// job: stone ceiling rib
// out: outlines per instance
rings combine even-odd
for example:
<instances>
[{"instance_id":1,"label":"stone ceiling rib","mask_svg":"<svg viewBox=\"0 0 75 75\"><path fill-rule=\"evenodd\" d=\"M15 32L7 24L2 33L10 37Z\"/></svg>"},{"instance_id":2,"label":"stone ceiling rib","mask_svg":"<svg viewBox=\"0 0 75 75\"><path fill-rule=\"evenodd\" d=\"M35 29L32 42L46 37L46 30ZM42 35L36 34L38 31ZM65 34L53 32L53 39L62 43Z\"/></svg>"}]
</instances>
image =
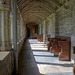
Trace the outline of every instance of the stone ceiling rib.
<instances>
[{"instance_id":1,"label":"stone ceiling rib","mask_svg":"<svg viewBox=\"0 0 75 75\"><path fill-rule=\"evenodd\" d=\"M48 17L49 14L50 16L50 14L55 12L57 10L54 8L58 7L57 8L62 5L56 0L17 0L17 3L21 12L23 18L26 23L30 22L28 23L33 22L35 22L37 25L37 23L41 23L44 19ZM39 22L39 20L40 20L40 21Z\"/></svg>"},{"instance_id":2,"label":"stone ceiling rib","mask_svg":"<svg viewBox=\"0 0 75 75\"><path fill-rule=\"evenodd\" d=\"M19 10L23 11L30 8L36 8L41 7L39 8L43 7L47 9L48 9L53 12L55 9L52 5L47 4L49 3L44 3L36 2L38 3L34 2L30 2L32 3L28 3L30 4L25 7L23 8L25 9L21 9ZM20 5L20 7L21 7L21 6Z\"/></svg>"},{"instance_id":3,"label":"stone ceiling rib","mask_svg":"<svg viewBox=\"0 0 75 75\"><path fill-rule=\"evenodd\" d=\"M26 9L23 11L20 12L23 14L30 11L36 12L37 10L38 12L42 11L42 14L44 12L48 14L52 13L52 11L47 8L43 7L37 7L39 8L32 7L34 8L31 7L27 9Z\"/></svg>"},{"instance_id":4,"label":"stone ceiling rib","mask_svg":"<svg viewBox=\"0 0 75 75\"><path fill-rule=\"evenodd\" d=\"M36 10L36 8L34 9L27 10L27 11L22 13L22 15L28 14L29 13L33 13L31 14L35 13L37 14L40 13L46 15L50 14L49 15L52 13L49 11L44 9L40 10L41 9Z\"/></svg>"},{"instance_id":5,"label":"stone ceiling rib","mask_svg":"<svg viewBox=\"0 0 75 75\"><path fill-rule=\"evenodd\" d=\"M58 6L62 6L61 5L57 0L49 0L51 1Z\"/></svg>"},{"instance_id":6,"label":"stone ceiling rib","mask_svg":"<svg viewBox=\"0 0 75 75\"><path fill-rule=\"evenodd\" d=\"M37 14L29 14L24 17L26 17L29 19L28 16L31 16L34 20L37 19L37 21L39 17L42 21L43 20L47 17L42 16L44 15L39 14L35 15ZM35 18L32 17L36 16L35 17ZM23 19L25 20L27 18Z\"/></svg>"}]
</instances>

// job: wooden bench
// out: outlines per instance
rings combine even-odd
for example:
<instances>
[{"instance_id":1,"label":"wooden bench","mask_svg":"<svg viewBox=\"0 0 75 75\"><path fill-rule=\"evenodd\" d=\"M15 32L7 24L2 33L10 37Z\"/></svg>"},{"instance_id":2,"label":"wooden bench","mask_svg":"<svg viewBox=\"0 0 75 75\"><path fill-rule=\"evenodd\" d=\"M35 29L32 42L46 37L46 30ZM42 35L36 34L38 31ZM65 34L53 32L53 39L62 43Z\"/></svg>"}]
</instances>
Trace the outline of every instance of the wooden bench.
<instances>
[{"instance_id":1,"label":"wooden bench","mask_svg":"<svg viewBox=\"0 0 75 75\"><path fill-rule=\"evenodd\" d=\"M71 54L71 50L70 52L71 48L71 38L69 37L62 37L60 41L59 40L59 45L61 48L61 52L59 54L59 60L67 61L70 60Z\"/></svg>"},{"instance_id":2,"label":"wooden bench","mask_svg":"<svg viewBox=\"0 0 75 75\"><path fill-rule=\"evenodd\" d=\"M50 38L50 35L47 35L46 37L46 41L50 41L47 39Z\"/></svg>"},{"instance_id":3,"label":"wooden bench","mask_svg":"<svg viewBox=\"0 0 75 75\"><path fill-rule=\"evenodd\" d=\"M58 43L59 39L54 39L54 41L56 45L55 51L54 52L54 56L58 56L61 51L61 49L58 45Z\"/></svg>"},{"instance_id":4,"label":"wooden bench","mask_svg":"<svg viewBox=\"0 0 75 75\"><path fill-rule=\"evenodd\" d=\"M50 37L47 38L48 42L46 45L48 46L48 50L50 50L51 45L52 46L50 41Z\"/></svg>"},{"instance_id":5,"label":"wooden bench","mask_svg":"<svg viewBox=\"0 0 75 75\"><path fill-rule=\"evenodd\" d=\"M69 37L59 36L55 38L50 38L50 40L52 47L50 46L51 47L50 50L51 53L54 53L54 56L59 56L59 60L70 60L70 56L71 44L71 38Z\"/></svg>"},{"instance_id":6,"label":"wooden bench","mask_svg":"<svg viewBox=\"0 0 75 75\"><path fill-rule=\"evenodd\" d=\"M46 38L46 42L44 43L48 46L48 50L50 50L50 39L49 41L50 35L47 35Z\"/></svg>"},{"instance_id":7,"label":"wooden bench","mask_svg":"<svg viewBox=\"0 0 75 75\"><path fill-rule=\"evenodd\" d=\"M37 35L39 36L37 38L39 42L43 42L43 34L39 34L41 35Z\"/></svg>"},{"instance_id":8,"label":"wooden bench","mask_svg":"<svg viewBox=\"0 0 75 75\"><path fill-rule=\"evenodd\" d=\"M57 39L55 38L50 38L51 45L50 50L51 53L55 53L54 52L56 48L56 45L54 41L54 39Z\"/></svg>"}]
</instances>

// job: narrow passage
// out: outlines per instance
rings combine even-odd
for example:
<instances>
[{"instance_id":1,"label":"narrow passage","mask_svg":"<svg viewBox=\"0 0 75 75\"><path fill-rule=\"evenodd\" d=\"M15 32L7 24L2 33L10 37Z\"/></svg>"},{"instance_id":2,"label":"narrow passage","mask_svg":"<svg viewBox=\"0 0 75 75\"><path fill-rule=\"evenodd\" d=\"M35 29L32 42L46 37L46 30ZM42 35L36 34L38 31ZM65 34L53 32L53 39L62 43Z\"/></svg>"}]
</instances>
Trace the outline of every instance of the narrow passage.
<instances>
[{"instance_id":1,"label":"narrow passage","mask_svg":"<svg viewBox=\"0 0 75 75\"><path fill-rule=\"evenodd\" d=\"M19 70L18 73L19 71L18 75L40 75L39 71L34 58L33 55L30 45L29 40L25 40L27 41L23 44L23 46L19 55Z\"/></svg>"},{"instance_id":2,"label":"narrow passage","mask_svg":"<svg viewBox=\"0 0 75 75\"><path fill-rule=\"evenodd\" d=\"M44 43L43 45L43 42L38 42L37 39L28 39L24 44L22 48L21 52L19 56L19 75L72 75L72 73L73 63L70 61L60 61L59 62L58 57L54 57L54 54L49 52L48 50L47 52L47 47Z\"/></svg>"}]
</instances>

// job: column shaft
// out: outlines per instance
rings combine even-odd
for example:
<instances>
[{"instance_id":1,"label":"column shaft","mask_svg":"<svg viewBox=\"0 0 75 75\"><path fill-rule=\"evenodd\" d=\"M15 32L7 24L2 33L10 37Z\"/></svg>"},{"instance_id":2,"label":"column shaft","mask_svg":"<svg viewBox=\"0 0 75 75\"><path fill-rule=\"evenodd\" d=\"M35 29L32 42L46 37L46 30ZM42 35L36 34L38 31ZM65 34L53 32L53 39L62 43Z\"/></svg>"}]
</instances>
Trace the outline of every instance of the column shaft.
<instances>
[{"instance_id":1,"label":"column shaft","mask_svg":"<svg viewBox=\"0 0 75 75\"><path fill-rule=\"evenodd\" d=\"M2 11L1 14L1 21L2 19L1 24L1 36L2 34L1 38L2 44L1 50L5 50L4 47L5 47L4 42L4 11Z\"/></svg>"},{"instance_id":2,"label":"column shaft","mask_svg":"<svg viewBox=\"0 0 75 75\"><path fill-rule=\"evenodd\" d=\"M46 40L46 29L45 20L43 23L43 42L47 41Z\"/></svg>"},{"instance_id":3,"label":"column shaft","mask_svg":"<svg viewBox=\"0 0 75 75\"><path fill-rule=\"evenodd\" d=\"M14 13L13 20L13 39L14 47L14 51L15 63L14 61L15 72L17 75L18 71L18 57L17 44L17 0L13 0L13 15Z\"/></svg>"}]
</instances>

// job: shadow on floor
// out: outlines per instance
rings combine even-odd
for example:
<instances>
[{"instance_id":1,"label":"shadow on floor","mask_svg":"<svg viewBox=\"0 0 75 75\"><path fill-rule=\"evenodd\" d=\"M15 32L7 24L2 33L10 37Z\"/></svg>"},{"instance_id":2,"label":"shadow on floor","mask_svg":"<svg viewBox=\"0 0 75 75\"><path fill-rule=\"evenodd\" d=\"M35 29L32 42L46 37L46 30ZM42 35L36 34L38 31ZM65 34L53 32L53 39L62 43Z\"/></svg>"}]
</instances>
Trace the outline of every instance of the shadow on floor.
<instances>
[{"instance_id":1,"label":"shadow on floor","mask_svg":"<svg viewBox=\"0 0 75 75\"><path fill-rule=\"evenodd\" d=\"M19 61L18 59L19 65L18 75L40 75L39 70L35 61L31 48L29 43L27 39L26 43L23 44L21 51L19 55Z\"/></svg>"},{"instance_id":2,"label":"shadow on floor","mask_svg":"<svg viewBox=\"0 0 75 75\"><path fill-rule=\"evenodd\" d=\"M33 50L31 51L38 52L50 52L47 50Z\"/></svg>"},{"instance_id":3,"label":"shadow on floor","mask_svg":"<svg viewBox=\"0 0 75 75\"><path fill-rule=\"evenodd\" d=\"M73 66L74 65L69 63L67 64L68 63L62 64L61 65L62 61L61 63L58 61L58 57L54 57L52 53L50 56L50 52L49 52L46 50L32 50L30 45L31 43L35 43L36 41L36 45L38 43L37 40L31 39L33 40L29 42L29 38L23 45L21 51L19 55L19 61L18 59L19 65L18 75L63 75L67 74L65 75L70 75L68 71L67 70L68 74L65 73L65 74L62 74L62 72L60 73L54 73L54 71L58 69L58 72L62 71L59 69L62 68L62 69L66 67L69 68ZM41 67L43 67L42 70L43 68L42 74L40 71ZM49 73L51 70L52 72L52 74L51 73L47 74L47 69ZM39 63L39 67L38 66ZM40 67L40 69L38 68ZM46 59L48 60L45 60ZM44 65L41 65L42 64Z\"/></svg>"},{"instance_id":4,"label":"shadow on floor","mask_svg":"<svg viewBox=\"0 0 75 75\"><path fill-rule=\"evenodd\" d=\"M42 57L57 57L57 56L45 55L35 55L33 56Z\"/></svg>"},{"instance_id":5,"label":"shadow on floor","mask_svg":"<svg viewBox=\"0 0 75 75\"><path fill-rule=\"evenodd\" d=\"M55 66L53 65L60 66L67 67L71 67L75 64L63 64L51 63L39 62L35 62L38 64L42 64L51 65Z\"/></svg>"}]
</instances>

